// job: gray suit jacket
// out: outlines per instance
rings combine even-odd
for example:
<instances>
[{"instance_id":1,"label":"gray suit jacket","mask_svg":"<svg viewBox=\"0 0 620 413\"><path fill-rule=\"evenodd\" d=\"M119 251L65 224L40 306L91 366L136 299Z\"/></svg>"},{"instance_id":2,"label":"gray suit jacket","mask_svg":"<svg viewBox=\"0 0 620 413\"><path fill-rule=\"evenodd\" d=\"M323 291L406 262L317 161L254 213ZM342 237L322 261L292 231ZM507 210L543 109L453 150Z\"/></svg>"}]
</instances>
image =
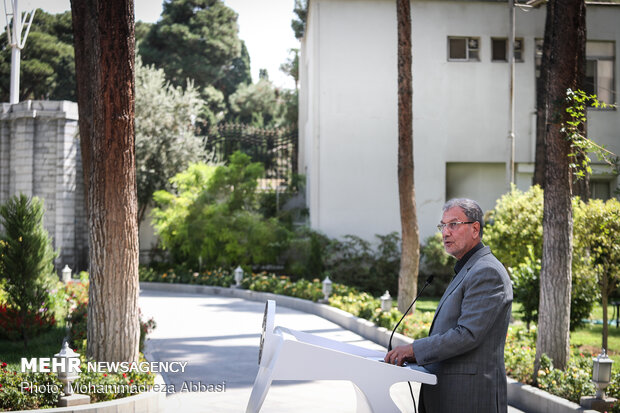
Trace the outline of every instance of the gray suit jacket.
<instances>
[{"instance_id":1,"label":"gray suit jacket","mask_svg":"<svg viewBox=\"0 0 620 413\"><path fill-rule=\"evenodd\" d=\"M487 246L475 253L450 283L438 305L428 337L413 341L413 349L418 363L437 375L438 385L422 385L420 400L420 412L433 413L466 413L507 412L507 386L504 362L504 346L511 313L511 305L513 297L511 281L504 267L491 252Z\"/></svg>"}]
</instances>

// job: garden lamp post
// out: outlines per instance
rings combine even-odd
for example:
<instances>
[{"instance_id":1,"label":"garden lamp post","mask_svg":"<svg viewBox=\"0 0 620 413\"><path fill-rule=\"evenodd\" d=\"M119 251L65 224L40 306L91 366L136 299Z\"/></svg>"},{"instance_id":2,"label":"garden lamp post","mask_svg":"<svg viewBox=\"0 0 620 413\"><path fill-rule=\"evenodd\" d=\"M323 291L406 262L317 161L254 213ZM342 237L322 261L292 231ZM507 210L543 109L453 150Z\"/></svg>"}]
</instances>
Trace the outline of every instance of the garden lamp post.
<instances>
[{"instance_id":1,"label":"garden lamp post","mask_svg":"<svg viewBox=\"0 0 620 413\"><path fill-rule=\"evenodd\" d=\"M235 283L235 288L240 288L241 286L241 282L243 278L244 273L243 269L239 266L234 270L234 277L236 284Z\"/></svg>"},{"instance_id":2,"label":"garden lamp post","mask_svg":"<svg viewBox=\"0 0 620 413\"><path fill-rule=\"evenodd\" d=\"M72 271L70 267L67 265L65 265L61 272L62 272L62 282L66 284L67 283L71 280L72 275Z\"/></svg>"},{"instance_id":3,"label":"garden lamp post","mask_svg":"<svg viewBox=\"0 0 620 413\"><path fill-rule=\"evenodd\" d=\"M391 310L392 306L392 298L387 289L384 294L380 297L381 303L381 310L384 312L388 312Z\"/></svg>"},{"instance_id":4,"label":"garden lamp post","mask_svg":"<svg viewBox=\"0 0 620 413\"><path fill-rule=\"evenodd\" d=\"M613 360L608 357L604 348L601 353L597 357L593 358L593 374L592 372L593 381L596 387L596 397L599 399L604 399L605 395L604 390L609 384L611 380L611 373Z\"/></svg>"},{"instance_id":5,"label":"garden lamp post","mask_svg":"<svg viewBox=\"0 0 620 413\"><path fill-rule=\"evenodd\" d=\"M59 379L64 385L64 396L60 397L58 404L62 407L86 404L90 403L90 396L86 395L74 394L71 385L72 382L79 378L79 369L80 361L79 354L74 352L69 346L67 339L64 339L60 352L54 355L55 358L59 360L59 365L60 369L57 373Z\"/></svg>"},{"instance_id":6,"label":"garden lamp post","mask_svg":"<svg viewBox=\"0 0 620 413\"><path fill-rule=\"evenodd\" d=\"M329 295L331 294L332 290L332 282L329 278L329 276L326 276L324 280L322 282L322 291L324 295L324 297L321 302L328 302Z\"/></svg>"},{"instance_id":7,"label":"garden lamp post","mask_svg":"<svg viewBox=\"0 0 620 413\"><path fill-rule=\"evenodd\" d=\"M597 357L593 357L593 361L592 380L596 388L596 392L595 396L587 396L581 397L580 404L582 407L599 411L610 411L617 400L614 398L606 396L604 391L611 381L611 373L613 360L608 357L604 348L602 351Z\"/></svg>"}]
</instances>

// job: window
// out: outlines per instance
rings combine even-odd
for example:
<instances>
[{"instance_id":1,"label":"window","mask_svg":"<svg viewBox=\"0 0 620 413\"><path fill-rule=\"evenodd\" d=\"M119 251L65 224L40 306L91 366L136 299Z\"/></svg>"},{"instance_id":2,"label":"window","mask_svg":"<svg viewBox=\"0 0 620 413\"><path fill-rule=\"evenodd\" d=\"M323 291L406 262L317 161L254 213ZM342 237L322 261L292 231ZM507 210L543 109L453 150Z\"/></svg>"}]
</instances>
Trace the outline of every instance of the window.
<instances>
[{"instance_id":1,"label":"window","mask_svg":"<svg viewBox=\"0 0 620 413\"><path fill-rule=\"evenodd\" d=\"M584 91L591 94L596 94L599 100L606 103L615 103L616 100L614 86L614 52L615 46L614 42L588 41L586 44L586 74L585 78Z\"/></svg>"},{"instance_id":2,"label":"window","mask_svg":"<svg viewBox=\"0 0 620 413\"><path fill-rule=\"evenodd\" d=\"M584 91L590 94L596 94L599 100L606 103L615 103L617 100L615 88L614 65L615 67L615 43L611 41L587 41L586 46L586 70L584 86ZM542 60L543 39L537 39L535 53L536 77L540 78L540 68Z\"/></svg>"},{"instance_id":3,"label":"window","mask_svg":"<svg viewBox=\"0 0 620 413\"><path fill-rule=\"evenodd\" d=\"M448 37L448 61L479 61L479 38L467 37Z\"/></svg>"},{"instance_id":4,"label":"window","mask_svg":"<svg viewBox=\"0 0 620 413\"><path fill-rule=\"evenodd\" d=\"M590 195L592 199L597 199L606 200L610 199L613 194L610 190L610 181L606 181L590 180Z\"/></svg>"},{"instance_id":5,"label":"window","mask_svg":"<svg viewBox=\"0 0 620 413\"><path fill-rule=\"evenodd\" d=\"M492 61L508 61L508 39L504 38L492 38L491 41ZM519 62L523 61L523 38L515 38L514 45L514 57L515 61Z\"/></svg>"}]
</instances>

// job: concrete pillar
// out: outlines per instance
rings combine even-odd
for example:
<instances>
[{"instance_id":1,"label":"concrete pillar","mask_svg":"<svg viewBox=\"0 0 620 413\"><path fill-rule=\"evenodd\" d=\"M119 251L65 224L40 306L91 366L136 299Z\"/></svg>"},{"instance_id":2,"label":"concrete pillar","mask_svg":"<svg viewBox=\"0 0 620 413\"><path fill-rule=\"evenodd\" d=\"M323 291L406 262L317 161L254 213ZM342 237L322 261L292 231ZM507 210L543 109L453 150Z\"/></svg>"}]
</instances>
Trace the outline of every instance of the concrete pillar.
<instances>
[{"instance_id":1,"label":"concrete pillar","mask_svg":"<svg viewBox=\"0 0 620 413\"><path fill-rule=\"evenodd\" d=\"M22 193L43 199L45 208L44 226L53 239L53 246L60 254L56 262L58 271L66 264L78 271L86 268L87 256L87 231L84 201L84 195L78 132L78 111L76 103L65 101L25 101L14 105L2 104L2 111L0 115L0 202L5 202L9 197Z\"/></svg>"}]
</instances>

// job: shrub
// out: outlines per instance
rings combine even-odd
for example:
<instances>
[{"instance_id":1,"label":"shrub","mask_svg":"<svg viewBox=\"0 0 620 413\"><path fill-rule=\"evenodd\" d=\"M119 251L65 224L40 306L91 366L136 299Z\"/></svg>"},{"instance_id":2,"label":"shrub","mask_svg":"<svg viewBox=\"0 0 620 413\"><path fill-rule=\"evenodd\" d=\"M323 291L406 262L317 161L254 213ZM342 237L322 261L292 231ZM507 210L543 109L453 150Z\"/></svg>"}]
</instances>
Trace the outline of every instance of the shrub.
<instances>
[{"instance_id":1,"label":"shrub","mask_svg":"<svg viewBox=\"0 0 620 413\"><path fill-rule=\"evenodd\" d=\"M400 260L399 236L395 232L384 236L376 235L379 241L376 251L372 249L369 242L353 235L345 235L343 240L332 239L326 250L325 268L333 279L333 281L351 286L368 292L373 295L380 295L387 290L397 295L398 287L398 279Z\"/></svg>"},{"instance_id":2,"label":"shrub","mask_svg":"<svg viewBox=\"0 0 620 413\"><path fill-rule=\"evenodd\" d=\"M35 312L28 310L25 313L5 304L0 304L0 338L4 338L15 341L23 337L24 330L27 330L27 337L32 338L47 330L56 324L55 318L51 311L45 307L41 308Z\"/></svg>"},{"instance_id":3,"label":"shrub","mask_svg":"<svg viewBox=\"0 0 620 413\"><path fill-rule=\"evenodd\" d=\"M242 284L243 288L255 291L267 292L316 301L324 297L322 290L322 284L321 280L317 279L310 281L303 279L293 282L286 276L278 276L274 274L270 274L262 272L257 274L253 273L248 277L244 277ZM334 283L332 287L334 292L349 291L344 286Z\"/></svg>"},{"instance_id":4,"label":"shrub","mask_svg":"<svg viewBox=\"0 0 620 413\"><path fill-rule=\"evenodd\" d=\"M522 304L522 318L527 324L528 330L532 322L536 323L538 318L539 298L539 288L540 282L539 277L541 269L541 260L535 257L531 246L528 246L528 256L523 257L524 261L513 268L509 268L511 277L513 283L514 301L518 302Z\"/></svg>"},{"instance_id":5,"label":"shrub","mask_svg":"<svg viewBox=\"0 0 620 413\"><path fill-rule=\"evenodd\" d=\"M595 393L595 388L592 382L591 365L592 361L584 357L572 357L568 365L565 370L554 369L551 359L543 354L541 358L541 366L537 374L537 382L539 388L555 395L571 401L575 403L579 403L582 396L591 395Z\"/></svg>"},{"instance_id":6,"label":"shrub","mask_svg":"<svg viewBox=\"0 0 620 413\"><path fill-rule=\"evenodd\" d=\"M494 209L487 213L483 239L486 244L490 246L495 256L507 267L516 267L523 262L524 257L529 257L528 246L534 253L536 258L541 258L542 250L542 228L543 190L537 185L531 187L527 192L523 192L513 186L512 190L499 199Z\"/></svg>"},{"instance_id":7,"label":"shrub","mask_svg":"<svg viewBox=\"0 0 620 413\"><path fill-rule=\"evenodd\" d=\"M584 252L573 258L583 262L584 266L594 275L593 280L597 280L600 287L600 295L603 299L603 308L607 308L607 299L616 289L620 280L620 202L616 199L611 199L605 202L594 199L587 203L579 202L580 213L580 224L575 230L578 235L576 239L576 249ZM606 336L603 344L606 348Z\"/></svg>"},{"instance_id":8,"label":"shrub","mask_svg":"<svg viewBox=\"0 0 620 413\"><path fill-rule=\"evenodd\" d=\"M62 389L63 385L54 373L24 373L10 369L5 362L0 361L0 410L4 411L19 410L30 410L56 407L61 393L52 391L36 392L27 385L31 383L47 388Z\"/></svg>"},{"instance_id":9,"label":"shrub","mask_svg":"<svg viewBox=\"0 0 620 413\"><path fill-rule=\"evenodd\" d=\"M307 227L301 227L296 230L291 238L287 249L285 253L285 271L294 277L301 277L311 279L321 276L325 271L324 261L330 241L328 237L321 233L313 230Z\"/></svg>"},{"instance_id":10,"label":"shrub","mask_svg":"<svg viewBox=\"0 0 620 413\"><path fill-rule=\"evenodd\" d=\"M507 375L522 383L531 384L533 377L533 370L535 357L536 327L529 328L525 329L521 327L511 325L508 329L504 352L505 366Z\"/></svg>"},{"instance_id":11,"label":"shrub","mask_svg":"<svg viewBox=\"0 0 620 413\"><path fill-rule=\"evenodd\" d=\"M28 344L28 339L39 332L41 326L35 323L37 314L41 315L47 312L46 302L48 297L48 291L52 288L55 275L53 262L56 256L52 248L51 240L43 226L43 202L36 197L29 199L26 195L20 194L9 199L5 204L0 207L0 227L4 228L4 246L1 258L2 277L6 279L5 285L7 305L18 320L12 326L20 329L11 337L24 339L24 346ZM51 322L46 325L53 325L52 318L46 318Z\"/></svg>"},{"instance_id":12,"label":"shrub","mask_svg":"<svg viewBox=\"0 0 620 413\"><path fill-rule=\"evenodd\" d=\"M42 373L22 372L13 370L5 363L0 360L0 410L32 410L56 407L63 390L64 386L54 373ZM92 403L123 398L139 392L140 388L151 386L154 382L154 375L148 371L144 373L135 371L110 373L89 372L86 364L88 360L80 349L81 372L78 379L73 383L73 387L82 387L88 390L84 394L89 394ZM46 391L38 391L28 386L33 384ZM118 393L113 392L115 388L125 390ZM142 354L139 361L144 361ZM102 392L101 388L107 390Z\"/></svg>"},{"instance_id":13,"label":"shrub","mask_svg":"<svg viewBox=\"0 0 620 413\"><path fill-rule=\"evenodd\" d=\"M378 326L392 330L403 314L395 308L391 308L390 312L382 312L380 305L380 300L365 292L349 291L348 293L332 295L329 300L330 305L350 313L358 317L366 319L374 323ZM417 313L407 315L397 329L398 332L415 339L427 336L429 331L433 316L433 313L425 312L415 312Z\"/></svg>"},{"instance_id":14,"label":"shrub","mask_svg":"<svg viewBox=\"0 0 620 413\"><path fill-rule=\"evenodd\" d=\"M494 210L487 214L484 236L484 241L503 264L508 267L511 274L519 278L514 286L515 296L527 297L528 306L524 308L526 320L530 321L537 320L536 314L539 291L540 264L542 257L542 227L543 191L537 186L533 186L525 193L513 187L511 192L501 197ZM574 227L575 239L573 251L570 328L572 330L581 325L592 309L597 297L596 280L591 270L579 257L586 253L579 246L580 229L582 225L582 214L579 203L576 198L573 202Z\"/></svg>"},{"instance_id":15,"label":"shrub","mask_svg":"<svg viewBox=\"0 0 620 413\"><path fill-rule=\"evenodd\" d=\"M153 212L153 222L164 248L170 251L174 263L198 269L220 266L272 264L277 263L286 247L291 233L275 218L266 219L258 213L257 191L257 179L264 173L261 163L251 163L249 156L236 151L231 157L229 165L216 167L200 164L193 164L186 171L176 175L171 182L176 186L176 192L158 191L153 195L157 206Z\"/></svg>"}]
</instances>

